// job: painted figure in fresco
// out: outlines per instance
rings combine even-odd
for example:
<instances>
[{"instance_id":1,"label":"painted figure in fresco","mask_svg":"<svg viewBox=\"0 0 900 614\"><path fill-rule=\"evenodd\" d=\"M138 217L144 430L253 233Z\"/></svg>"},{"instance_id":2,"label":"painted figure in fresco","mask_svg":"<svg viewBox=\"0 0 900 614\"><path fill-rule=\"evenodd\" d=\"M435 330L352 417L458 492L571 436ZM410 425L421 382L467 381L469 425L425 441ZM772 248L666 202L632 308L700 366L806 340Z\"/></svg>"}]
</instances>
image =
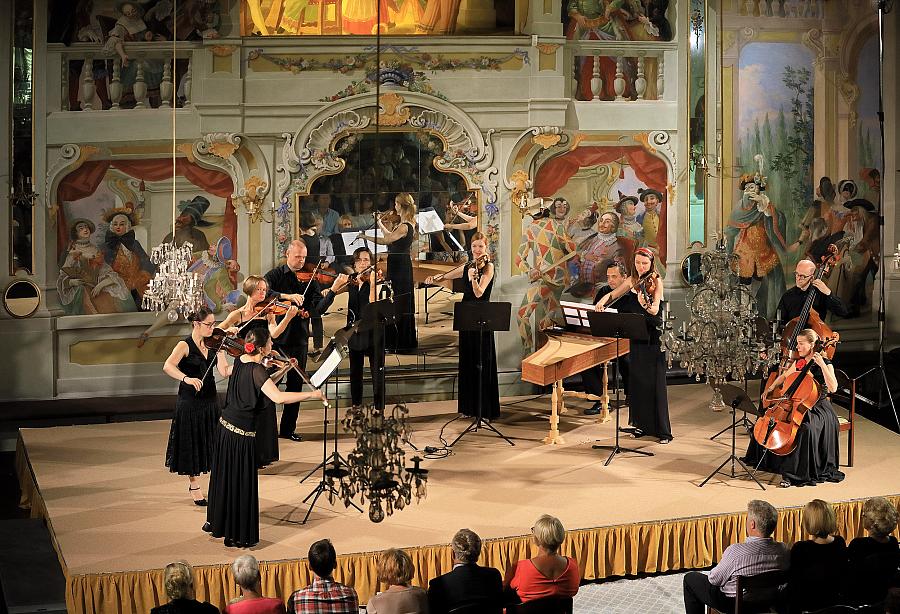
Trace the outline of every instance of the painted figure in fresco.
<instances>
[{"instance_id":1,"label":"painted figure in fresco","mask_svg":"<svg viewBox=\"0 0 900 614\"><path fill-rule=\"evenodd\" d=\"M631 240L638 244L643 241L643 227L642 223L638 221L636 211L638 202L638 198L634 196L623 196L620 192L620 199L616 206L616 211L620 217L620 221L618 227L618 235Z\"/></svg>"},{"instance_id":2,"label":"painted figure in fresco","mask_svg":"<svg viewBox=\"0 0 900 614\"><path fill-rule=\"evenodd\" d=\"M227 237L221 237L217 242L202 253L199 259L190 265L188 270L197 273L203 279L204 302L211 312L217 314L223 310L229 312L237 307L241 294L238 288L242 276L239 275L240 265L232 257L232 243Z\"/></svg>"},{"instance_id":3,"label":"painted figure in fresco","mask_svg":"<svg viewBox=\"0 0 900 614\"><path fill-rule=\"evenodd\" d=\"M643 237L643 244L655 249L658 248L658 235L660 227L660 218L659 209L662 202L662 194L656 190L647 188L638 190L639 198L646 210L635 219L641 224Z\"/></svg>"},{"instance_id":4,"label":"painted figure in fresco","mask_svg":"<svg viewBox=\"0 0 900 614\"><path fill-rule=\"evenodd\" d=\"M843 231L845 219L850 210L843 203L837 200L837 193L831 179L827 176L821 178L816 191L817 196L822 200L821 209L821 215L826 221L832 235Z\"/></svg>"},{"instance_id":5,"label":"painted figure in fresco","mask_svg":"<svg viewBox=\"0 0 900 614\"><path fill-rule=\"evenodd\" d=\"M542 209L540 213L525 227L515 259L515 265L520 272L528 274L530 285L517 312L519 333L522 341L524 354L530 353L533 347L534 333L531 321L532 314L536 317L539 330L553 325L557 321L562 322L562 315L559 303L560 297L569 280L567 267L562 260L576 249L576 245L566 231L564 224L550 215L548 210Z\"/></svg>"},{"instance_id":6,"label":"painted figure in fresco","mask_svg":"<svg viewBox=\"0 0 900 614\"><path fill-rule=\"evenodd\" d=\"M381 12L382 22L380 26L382 33L387 28L393 27L394 23L390 21L390 16L399 10L394 0L344 0L341 6L342 14L342 29L344 34L372 35L376 33L376 22L377 18L376 1L381 4Z\"/></svg>"},{"instance_id":7,"label":"painted figure in fresco","mask_svg":"<svg viewBox=\"0 0 900 614\"><path fill-rule=\"evenodd\" d=\"M102 249L105 260L122 279L132 295L136 308L140 310L141 300L156 269L144 249L135 237L134 227L138 221L138 216L132 205L129 201L124 207L107 210L102 217L108 225Z\"/></svg>"},{"instance_id":8,"label":"painted figure in fresco","mask_svg":"<svg viewBox=\"0 0 900 614\"><path fill-rule=\"evenodd\" d=\"M725 233L728 252L738 255L732 264L732 271L747 285L755 280L761 281L756 294L759 312L768 319L774 317L778 302L785 289L784 272L783 266L786 259L785 222L784 214L778 210L765 193L766 179L760 172L753 175L742 175L740 183L743 194L731 214Z\"/></svg>"},{"instance_id":9,"label":"painted figure in fresco","mask_svg":"<svg viewBox=\"0 0 900 614\"><path fill-rule=\"evenodd\" d=\"M203 253L210 249L210 244L204 232L197 227L214 226L209 222L203 220L203 216L210 206L209 200L199 195L188 201L181 201L178 206L179 214L175 221L175 242L179 247L186 242L192 243L192 253L197 254ZM167 242L172 241L172 234L170 231L162 241Z\"/></svg>"},{"instance_id":10,"label":"painted figure in fresco","mask_svg":"<svg viewBox=\"0 0 900 614\"><path fill-rule=\"evenodd\" d=\"M99 248L91 242L91 236L96 229L92 221L85 219L77 219L71 224L70 235L71 241L57 281L57 288L61 304L68 315L115 313L133 311L137 310L129 290L120 276L107 264Z\"/></svg>"},{"instance_id":11,"label":"painted figure in fresco","mask_svg":"<svg viewBox=\"0 0 900 614\"><path fill-rule=\"evenodd\" d=\"M118 54L121 59L123 68L129 66L129 58L124 49L124 42L165 40L165 36L153 33L142 18L138 5L130 2L126 2L119 6L120 15L112 29L107 34L108 38L103 50L110 54L114 52Z\"/></svg>"},{"instance_id":12,"label":"painted figure in fresco","mask_svg":"<svg viewBox=\"0 0 900 614\"><path fill-rule=\"evenodd\" d=\"M869 211L861 205L853 205L847 215L842 240L838 242L840 258L836 266L831 272L828 282L829 287L849 308L848 317L858 317L871 295L870 285L874 282L880 255L878 220L877 215Z\"/></svg>"},{"instance_id":13,"label":"painted figure in fresco","mask_svg":"<svg viewBox=\"0 0 900 614\"><path fill-rule=\"evenodd\" d=\"M420 21L416 25L416 34L444 35L453 34L456 29L458 13L460 8L461 0L428 0ZM395 5L394 9L396 12L397 8Z\"/></svg>"},{"instance_id":14,"label":"painted figure in fresco","mask_svg":"<svg viewBox=\"0 0 900 614\"><path fill-rule=\"evenodd\" d=\"M620 235L620 223L618 215L613 211L607 211L600 215L598 225L598 232L581 243L578 248L579 280L579 291L572 289L572 294L576 296L593 296L598 285L605 283L607 267L614 261L628 261L635 246L634 241Z\"/></svg>"}]
</instances>

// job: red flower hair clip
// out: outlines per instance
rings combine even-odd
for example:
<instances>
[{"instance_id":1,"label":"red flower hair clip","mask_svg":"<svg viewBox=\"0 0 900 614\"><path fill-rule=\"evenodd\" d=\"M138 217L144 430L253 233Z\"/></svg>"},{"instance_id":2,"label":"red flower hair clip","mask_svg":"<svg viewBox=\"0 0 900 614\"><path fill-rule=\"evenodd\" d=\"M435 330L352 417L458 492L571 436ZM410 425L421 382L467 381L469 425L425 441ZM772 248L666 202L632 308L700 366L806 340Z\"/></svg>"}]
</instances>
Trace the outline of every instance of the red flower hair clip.
<instances>
[{"instance_id":1,"label":"red flower hair clip","mask_svg":"<svg viewBox=\"0 0 900 614\"><path fill-rule=\"evenodd\" d=\"M244 349L246 353L252 353L255 351L256 347L253 343L248 342L244 344Z\"/></svg>"}]
</instances>

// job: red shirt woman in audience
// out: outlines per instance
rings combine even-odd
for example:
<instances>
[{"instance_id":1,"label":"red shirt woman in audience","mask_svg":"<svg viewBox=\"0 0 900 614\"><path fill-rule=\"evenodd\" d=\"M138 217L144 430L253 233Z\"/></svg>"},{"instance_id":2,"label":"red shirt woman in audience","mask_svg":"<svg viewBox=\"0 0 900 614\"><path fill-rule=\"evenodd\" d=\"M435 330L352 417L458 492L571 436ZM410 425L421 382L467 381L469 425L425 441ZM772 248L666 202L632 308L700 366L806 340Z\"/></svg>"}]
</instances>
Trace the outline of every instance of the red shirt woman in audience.
<instances>
[{"instance_id":1,"label":"red shirt woman in audience","mask_svg":"<svg viewBox=\"0 0 900 614\"><path fill-rule=\"evenodd\" d=\"M837 526L835 514L831 506L823 500L815 499L806 505L802 513L802 525L805 532L811 539L798 542L791 548L789 575L790 611L794 613L810 610L817 610L839 603L839 591L847 570L847 549L845 540L840 535L836 535Z\"/></svg>"},{"instance_id":2,"label":"red shirt woman in audience","mask_svg":"<svg viewBox=\"0 0 900 614\"><path fill-rule=\"evenodd\" d=\"M560 520L552 516L545 514L538 518L532 530L534 542L538 549L537 557L520 561L507 570L505 586L515 591L522 603L548 597L572 597L577 593L580 580L580 572L577 562L572 558L559 555L558 551L565 537L565 530Z\"/></svg>"},{"instance_id":3,"label":"red shirt woman in audience","mask_svg":"<svg viewBox=\"0 0 900 614\"><path fill-rule=\"evenodd\" d=\"M231 566L232 574L237 585L241 588L242 596L228 605L224 610L224 614L286 614L285 606L282 600L275 598L267 598L262 596L261 579L258 562L252 555L242 555L234 560Z\"/></svg>"},{"instance_id":4,"label":"red shirt woman in audience","mask_svg":"<svg viewBox=\"0 0 900 614\"><path fill-rule=\"evenodd\" d=\"M398 549L388 549L378 557L377 570L378 581L389 585L387 589L371 598L367 605L366 610L368 614L428 614L428 602L426 593L422 588L409 585L415 571L412 561L408 554Z\"/></svg>"}]
</instances>

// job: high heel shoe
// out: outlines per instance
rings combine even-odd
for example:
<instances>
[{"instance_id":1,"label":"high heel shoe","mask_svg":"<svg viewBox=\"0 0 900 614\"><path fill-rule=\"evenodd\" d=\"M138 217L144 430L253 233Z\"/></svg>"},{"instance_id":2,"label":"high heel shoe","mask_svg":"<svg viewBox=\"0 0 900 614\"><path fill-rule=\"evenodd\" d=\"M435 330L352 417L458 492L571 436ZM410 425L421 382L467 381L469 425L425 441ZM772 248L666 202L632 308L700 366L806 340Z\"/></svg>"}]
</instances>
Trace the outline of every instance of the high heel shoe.
<instances>
[{"instance_id":1,"label":"high heel shoe","mask_svg":"<svg viewBox=\"0 0 900 614\"><path fill-rule=\"evenodd\" d=\"M197 500L192 498L193 501L195 505L203 507L208 505L206 498L201 498L203 499ZM197 488L193 488L189 487L189 492L199 491L200 487L198 486Z\"/></svg>"}]
</instances>

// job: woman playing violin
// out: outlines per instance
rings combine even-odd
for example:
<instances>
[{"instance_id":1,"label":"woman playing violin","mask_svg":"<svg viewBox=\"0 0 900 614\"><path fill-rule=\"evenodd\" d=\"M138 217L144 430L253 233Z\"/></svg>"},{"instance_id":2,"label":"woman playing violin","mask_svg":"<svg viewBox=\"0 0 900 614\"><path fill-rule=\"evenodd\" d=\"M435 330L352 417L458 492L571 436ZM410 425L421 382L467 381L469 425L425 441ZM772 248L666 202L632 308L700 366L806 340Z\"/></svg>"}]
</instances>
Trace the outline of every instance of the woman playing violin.
<instances>
[{"instance_id":1,"label":"woman playing violin","mask_svg":"<svg viewBox=\"0 0 900 614\"><path fill-rule=\"evenodd\" d=\"M191 327L191 334L175 345L162 370L170 377L180 382L174 415L170 430L165 462L170 472L189 476L189 492L196 505L204 506L208 503L202 493L198 478L200 474L209 472L212 459L216 428L220 411L217 397L214 374L210 366L214 361L221 376L227 377L229 370L224 353L219 353L205 344L215 326L215 317L208 308L202 307L188 317Z\"/></svg>"},{"instance_id":2,"label":"woman playing violin","mask_svg":"<svg viewBox=\"0 0 900 614\"><path fill-rule=\"evenodd\" d=\"M844 474L838 470L838 445L839 425L836 415L827 395L837 391L838 385L833 365L822 353L814 351L815 345L819 338L816 332L810 329L805 329L797 335L797 354L799 358L763 392L762 399L764 405L790 374L801 372L809 360L814 363L806 377L813 377L818 387L820 395L814 406L806 412L796 437L796 447L790 454L779 456L771 453L763 454L765 449L752 437L745 457L748 464L759 465L758 469L782 475L781 487L813 485L826 481L837 482L843 480Z\"/></svg>"},{"instance_id":3,"label":"woman playing violin","mask_svg":"<svg viewBox=\"0 0 900 614\"><path fill-rule=\"evenodd\" d=\"M459 356L458 375L459 389L458 412L470 416L477 416L480 386L482 405L481 417L490 420L498 418L500 414L500 407L495 345L492 331L482 336L479 332L459 332ZM462 301L466 303L488 302L490 298L495 270L487 255L487 239L483 233L477 232L472 236L471 247L474 259L462 268L453 269L442 275L443 279L465 278L466 282ZM480 354L482 365L481 375L479 380L478 360ZM434 277L428 277L425 284L434 283Z\"/></svg>"},{"instance_id":4,"label":"woman playing violin","mask_svg":"<svg viewBox=\"0 0 900 614\"><path fill-rule=\"evenodd\" d=\"M620 286L600 299L595 308L601 311L616 298L615 307L619 312L640 314L646 317L649 337L646 341L631 341L629 355L629 423L634 429L632 436L638 438L648 435L655 437L663 444L669 443L672 438L668 407L666 383L666 366L661 347L658 326L661 322L659 312L664 290L662 279L654 272L655 254L650 249L641 247L635 251L631 274Z\"/></svg>"},{"instance_id":5,"label":"woman playing violin","mask_svg":"<svg viewBox=\"0 0 900 614\"><path fill-rule=\"evenodd\" d=\"M244 306L231 312L219 327L244 337L251 331L264 327L273 339L279 337L299 312L298 307L292 303L277 301L278 307L268 294L268 284L264 278L256 275L249 275L243 283L242 290L247 296L247 301ZM258 467L263 467L280 459L279 453L276 409L274 403L268 403L257 421L257 434L256 447ZM279 322L276 312L283 312Z\"/></svg>"}]
</instances>

